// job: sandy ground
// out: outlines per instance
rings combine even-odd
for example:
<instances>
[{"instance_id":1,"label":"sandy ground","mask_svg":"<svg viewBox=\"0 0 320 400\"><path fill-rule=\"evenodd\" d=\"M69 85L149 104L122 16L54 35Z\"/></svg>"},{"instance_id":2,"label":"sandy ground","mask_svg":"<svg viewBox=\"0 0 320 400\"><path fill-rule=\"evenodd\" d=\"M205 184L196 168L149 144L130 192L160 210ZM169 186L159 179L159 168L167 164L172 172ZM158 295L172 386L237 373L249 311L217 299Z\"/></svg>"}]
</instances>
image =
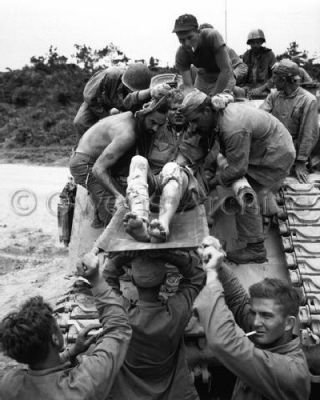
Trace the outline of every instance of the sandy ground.
<instances>
[{"instance_id":1,"label":"sandy ground","mask_svg":"<svg viewBox=\"0 0 320 400\"><path fill-rule=\"evenodd\" d=\"M52 306L71 284L68 278L71 272L68 266L68 251L63 244L59 243L56 214L56 207L58 200L58 195L67 181L69 174L67 168L47 167L9 164L0 164L0 233L1 237L0 246L0 320L30 296L42 295ZM17 364L0 354L0 377L10 368Z\"/></svg>"}]
</instances>

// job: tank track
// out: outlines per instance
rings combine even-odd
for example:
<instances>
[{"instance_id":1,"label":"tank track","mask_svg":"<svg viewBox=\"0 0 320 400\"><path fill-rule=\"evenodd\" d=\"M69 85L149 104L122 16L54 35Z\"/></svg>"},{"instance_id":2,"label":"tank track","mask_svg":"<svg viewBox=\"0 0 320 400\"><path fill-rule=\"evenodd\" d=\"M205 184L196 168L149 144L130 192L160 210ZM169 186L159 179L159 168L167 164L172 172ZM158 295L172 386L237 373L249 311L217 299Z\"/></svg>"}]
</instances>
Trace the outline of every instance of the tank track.
<instances>
[{"instance_id":1,"label":"tank track","mask_svg":"<svg viewBox=\"0 0 320 400\"><path fill-rule=\"evenodd\" d=\"M300 331L301 341L304 346L308 346L311 344L318 344L320 341L320 174L312 174L310 177L310 183L302 184L292 178L287 179L279 193L278 203L282 207L283 215L278 219L279 229L285 254L285 259L292 284L300 290L302 302L299 311Z\"/></svg>"},{"instance_id":2,"label":"tank track","mask_svg":"<svg viewBox=\"0 0 320 400\"><path fill-rule=\"evenodd\" d=\"M67 292L57 300L54 310L55 316L64 336L65 344L68 347L75 342L81 330L91 325L99 325L101 326L90 284L86 279L77 276ZM178 288L181 275L177 273L171 268L167 273L165 284L161 287L160 295L161 301L166 301L168 297L174 295ZM132 285L130 275L127 282L120 279L121 289L127 298L134 303L136 299L132 291ZM97 328L89 332L89 336L99 334L103 328Z\"/></svg>"}]
</instances>

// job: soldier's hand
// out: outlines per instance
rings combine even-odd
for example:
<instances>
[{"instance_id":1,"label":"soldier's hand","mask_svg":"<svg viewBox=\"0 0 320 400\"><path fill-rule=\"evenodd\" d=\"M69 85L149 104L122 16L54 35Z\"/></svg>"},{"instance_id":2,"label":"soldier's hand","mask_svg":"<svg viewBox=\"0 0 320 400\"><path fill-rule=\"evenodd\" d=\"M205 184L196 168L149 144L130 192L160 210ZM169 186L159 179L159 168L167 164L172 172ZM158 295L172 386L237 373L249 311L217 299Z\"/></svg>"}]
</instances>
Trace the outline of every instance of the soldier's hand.
<instances>
[{"instance_id":1,"label":"soldier's hand","mask_svg":"<svg viewBox=\"0 0 320 400\"><path fill-rule=\"evenodd\" d=\"M82 258L82 259L77 262L77 274L84 277L88 279L91 279L95 277L99 272L99 261L98 254L99 250L96 246L91 251L85 254Z\"/></svg>"},{"instance_id":2,"label":"soldier's hand","mask_svg":"<svg viewBox=\"0 0 320 400\"><path fill-rule=\"evenodd\" d=\"M79 335L78 336L74 345L72 345L69 351L71 359L72 358L73 358L87 350L91 344L95 343L96 339L96 335L87 336L91 330L96 329L102 328L100 324L92 324L80 331Z\"/></svg>"},{"instance_id":3,"label":"soldier's hand","mask_svg":"<svg viewBox=\"0 0 320 400\"><path fill-rule=\"evenodd\" d=\"M115 200L115 204L114 206L115 210L117 210L121 208L126 207L126 201L125 197L119 194L116 198Z\"/></svg>"},{"instance_id":4,"label":"soldier's hand","mask_svg":"<svg viewBox=\"0 0 320 400\"><path fill-rule=\"evenodd\" d=\"M307 183L308 181L308 172L304 161L296 161L294 168L295 174L297 178L300 183Z\"/></svg>"},{"instance_id":5,"label":"soldier's hand","mask_svg":"<svg viewBox=\"0 0 320 400\"><path fill-rule=\"evenodd\" d=\"M198 249L200 255L202 260L202 266L205 271L216 270L220 265L225 256L225 253L218 239L212 236L207 236L203 241L201 245Z\"/></svg>"},{"instance_id":6,"label":"soldier's hand","mask_svg":"<svg viewBox=\"0 0 320 400\"><path fill-rule=\"evenodd\" d=\"M211 100L212 107L215 111L224 110L229 103L234 101L234 99L232 95L228 93L220 93L222 94L218 94L212 97Z\"/></svg>"},{"instance_id":7,"label":"soldier's hand","mask_svg":"<svg viewBox=\"0 0 320 400\"><path fill-rule=\"evenodd\" d=\"M168 94L172 88L167 84L163 83L157 85L151 89L151 97L157 99L158 99Z\"/></svg>"}]
</instances>

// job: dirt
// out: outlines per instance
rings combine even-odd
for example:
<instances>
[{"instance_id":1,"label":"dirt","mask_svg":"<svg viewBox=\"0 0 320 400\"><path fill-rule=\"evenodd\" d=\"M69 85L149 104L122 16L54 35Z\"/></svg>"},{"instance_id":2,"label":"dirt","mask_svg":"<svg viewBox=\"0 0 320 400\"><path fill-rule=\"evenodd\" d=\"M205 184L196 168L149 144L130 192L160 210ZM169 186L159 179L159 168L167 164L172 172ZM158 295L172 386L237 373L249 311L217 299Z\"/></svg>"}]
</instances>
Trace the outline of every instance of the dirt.
<instances>
[{"instance_id":1,"label":"dirt","mask_svg":"<svg viewBox=\"0 0 320 400\"><path fill-rule=\"evenodd\" d=\"M68 166L71 153L72 149L71 146L53 146L45 146L16 148L6 148L0 147L0 157L1 163L18 163L38 165L55 166Z\"/></svg>"},{"instance_id":2,"label":"dirt","mask_svg":"<svg viewBox=\"0 0 320 400\"><path fill-rule=\"evenodd\" d=\"M0 230L1 237L0 248L0 320L10 312L15 310L21 303L31 296L40 295L53 306L58 298L65 292L70 285L67 272L68 262L68 252L66 248L58 242L57 232L47 233L41 229L33 228L10 229L5 225L1 225ZM0 353L0 379L8 369L19 366L17 363Z\"/></svg>"}]
</instances>

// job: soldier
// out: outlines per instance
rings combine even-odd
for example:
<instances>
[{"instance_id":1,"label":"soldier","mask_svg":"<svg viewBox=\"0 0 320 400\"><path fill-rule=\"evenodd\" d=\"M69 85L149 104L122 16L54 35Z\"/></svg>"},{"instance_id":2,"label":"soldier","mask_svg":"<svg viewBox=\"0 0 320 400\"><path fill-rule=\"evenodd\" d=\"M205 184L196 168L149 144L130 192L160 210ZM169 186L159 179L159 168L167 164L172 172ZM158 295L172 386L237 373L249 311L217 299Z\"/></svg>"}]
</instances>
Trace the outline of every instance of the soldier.
<instances>
[{"instance_id":1,"label":"soldier","mask_svg":"<svg viewBox=\"0 0 320 400\"><path fill-rule=\"evenodd\" d=\"M319 136L318 123L318 107L316 97L304 89L299 86L299 68L296 63L287 59L283 59L273 67L273 80L277 90L269 94L260 108L270 113L279 119L286 127L292 136L296 151L296 158L293 170L299 181L303 183L308 181L308 174L306 164L309 160L312 149L316 144Z\"/></svg>"},{"instance_id":2,"label":"soldier","mask_svg":"<svg viewBox=\"0 0 320 400\"><path fill-rule=\"evenodd\" d=\"M248 69L248 67L233 49L228 46L226 46L227 51L230 59L233 71L233 74L236 81L236 85L239 85L243 83L247 75ZM212 25L208 23L204 23L199 26L199 30L208 29L214 29L213 25Z\"/></svg>"},{"instance_id":3,"label":"soldier","mask_svg":"<svg viewBox=\"0 0 320 400\"><path fill-rule=\"evenodd\" d=\"M272 80L272 68L276 61L275 55L272 50L262 45L266 41L264 33L261 29L254 29L249 32L248 36L247 43L251 48L244 53L243 60L248 65L248 73L243 85L248 92L248 96L257 97L267 95L273 85Z\"/></svg>"},{"instance_id":4,"label":"soldier","mask_svg":"<svg viewBox=\"0 0 320 400\"><path fill-rule=\"evenodd\" d=\"M184 14L176 19L173 32L176 34L181 45L178 49L176 55L176 67L182 76L184 86L186 90L190 90L195 87L208 94L213 95L222 92L227 89L231 91L235 84L231 63L228 55L224 40L220 33L214 29L207 29L199 30L197 19L192 14ZM193 86L191 67L193 65L198 69L195 83Z\"/></svg>"},{"instance_id":5,"label":"soldier","mask_svg":"<svg viewBox=\"0 0 320 400\"><path fill-rule=\"evenodd\" d=\"M204 282L204 274L199 265L199 257L196 251L166 249L162 251L145 251L137 252L131 259L133 282L138 290L138 302L128 304L128 317L133 330L132 339L123 365L111 390L109 399L126 400L156 399L161 400L198 400L199 398L192 382L185 356L185 348L183 340L184 332L192 313L192 305L195 298L203 286ZM165 303L159 299L159 291L166 273L166 263L174 264L182 275L177 292L169 298ZM104 275L108 283L121 295L118 277L124 272L122 267L124 262L128 262L130 257L120 255L108 260L104 270ZM124 303L128 303L127 299L123 296Z\"/></svg>"},{"instance_id":6,"label":"soldier","mask_svg":"<svg viewBox=\"0 0 320 400\"><path fill-rule=\"evenodd\" d=\"M90 78L85 87L83 95L84 101L80 107L74 120L75 125L80 136L94 124L104 117L118 113L121 111L130 111L134 112L141 107L143 103L151 98L149 86L151 78L151 74L148 68L145 64L135 63L137 64L129 64L128 67L110 67L98 72Z\"/></svg>"},{"instance_id":7,"label":"soldier","mask_svg":"<svg viewBox=\"0 0 320 400\"><path fill-rule=\"evenodd\" d=\"M268 193L278 189L282 182L288 174L295 158L295 151L291 136L285 127L274 117L260 110L249 107L242 103L229 104L223 111L215 111L211 100L206 94L195 89L184 98L181 110L191 124L191 131L201 135L210 151L217 138L223 155L227 158L227 166L219 171L209 182L209 186L213 188L218 185L229 186L239 178L246 176L250 184L257 193L262 201ZM232 261L239 263L257 262L261 263L266 261L266 251L264 245L264 239L262 221L259 205L256 203L246 208L244 213L236 214L236 220L238 235L238 239L247 243L246 247L238 250L228 252L227 256Z\"/></svg>"},{"instance_id":8,"label":"soldier","mask_svg":"<svg viewBox=\"0 0 320 400\"><path fill-rule=\"evenodd\" d=\"M131 158L136 152L136 143L142 152L150 138L166 120L167 107L166 103L154 101L146 107L144 113L139 113L135 116L130 112L125 112L102 119L90 128L86 132L80 140L76 150L71 158L70 165L70 170L77 184L84 186L91 194L98 213L99 220L105 225L109 222L115 209L124 204L125 187Z\"/></svg>"},{"instance_id":9,"label":"soldier","mask_svg":"<svg viewBox=\"0 0 320 400\"><path fill-rule=\"evenodd\" d=\"M204 239L201 250L204 268L207 273L206 285L196 300L194 307L204 328L208 345L210 349L221 363L237 377L232 397L234 400L246 399L263 400L261 399L304 400L309 399L311 382L307 362L298 337L294 335L294 329L299 309L299 296L297 291L286 282L277 279L267 278L249 287L250 298L228 265L223 262L224 255L218 240L212 237Z\"/></svg>"}]
</instances>

